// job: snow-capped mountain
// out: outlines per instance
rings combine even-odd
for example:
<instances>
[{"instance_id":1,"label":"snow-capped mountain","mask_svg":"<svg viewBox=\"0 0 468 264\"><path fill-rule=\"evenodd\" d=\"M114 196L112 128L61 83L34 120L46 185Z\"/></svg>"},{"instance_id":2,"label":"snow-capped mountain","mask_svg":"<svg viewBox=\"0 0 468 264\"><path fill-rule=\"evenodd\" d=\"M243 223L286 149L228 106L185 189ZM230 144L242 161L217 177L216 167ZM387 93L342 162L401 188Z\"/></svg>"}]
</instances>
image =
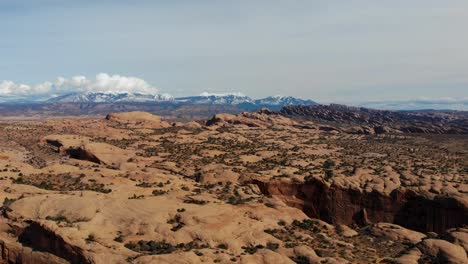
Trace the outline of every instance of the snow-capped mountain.
<instances>
[{"instance_id":1,"label":"snow-capped mountain","mask_svg":"<svg viewBox=\"0 0 468 264\"><path fill-rule=\"evenodd\" d=\"M288 105L313 105L317 104L317 103L311 100L305 100L296 98L289 96L281 96L277 95L279 96L271 96L261 99L255 100L255 104L259 105L280 106L282 107Z\"/></svg>"},{"instance_id":2,"label":"snow-capped mountain","mask_svg":"<svg viewBox=\"0 0 468 264\"><path fill-rule=\"evenodd\" d=\"M313 105L318 103L311 100L305 100L296 98L289 96L271 96L264 98L255 100L247 96L240 94L210 94L204 93L199 96L185 97L175 99L176 102L182 102L192 104L197 104L224 105L241 105L245 107L249 107L250 106L256 108L261 107L265 107L273 109L278 109L284 106L289 105Z\"/></svg>"},{"instance_id":3,"label":"snow-capped mountain","mask_svg":"<svg viewBox=\"0 0 468 264\"><path fill-rule=\"evenodd\" d=\"M176 98L175 101L183 103L186 103L198 105L207 105L205 104L214 105L229 105L250 104L254 104L254 100L247 96L243 95L231 94L221 95L201 94L200 96L196 96L184 97Z\"/></svg>"},{"instance_id":4,"label":"snow-capped mountain","mask_svg":"<svg viewBox=\"0 0 468 264\"><path fill-rule=\"evenodd\" d=\"M134 93L117 93L88 92L84 93L72 93L51 98L45 101L47 103L129 103L153 103L164 102L182 105L209 105L232 106L237 106L247 110L258 109L264 107L276 110L288 105L310 105L317 104L313 101L309 100L304 100L288 96L272 96L255 100L247 96L240 94L212 94L204 93L198 96L181 97L175 98L168 94L158 94L154 95L150 94Z\"/></svg>"},{"instance_id":5,"label":"snow-capped mountain","mask_svg":"<svg viewBox=\"0 0 468 264\"><path fill-rule=\"evenodd\" d=\"M173 101L174 99L171 95L165 94L156 94L156 95L137 93L98 93L89 92L85 93L73 93L59 96L48 99L46 102L51 103L107 103L130 102L154 102L169 101Z\"/></svg>"}]
</instances>

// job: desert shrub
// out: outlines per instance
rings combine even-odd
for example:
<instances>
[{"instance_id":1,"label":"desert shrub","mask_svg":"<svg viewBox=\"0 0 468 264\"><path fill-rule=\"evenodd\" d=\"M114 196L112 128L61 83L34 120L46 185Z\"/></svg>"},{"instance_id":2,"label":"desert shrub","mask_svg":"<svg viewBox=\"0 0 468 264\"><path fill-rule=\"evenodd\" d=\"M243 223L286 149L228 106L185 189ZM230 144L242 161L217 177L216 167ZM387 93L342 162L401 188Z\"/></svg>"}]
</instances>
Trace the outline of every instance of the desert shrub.
<instances>
[{"instance_id":1,"label":"desert shrub","mask_svg":"<svg viewBox=\"0 0 468 264\"><path fill-rule=\"evenodd\" d=\"M327 159L323 164L323 168L326 169L330 169L336 165L334 161L330 159Z\"/></svg>"},{"instance_id":2,"label":"desert shrub","mask_svg":"<svg viewBox=\"0 0 468 264\"><path fill-rule=\"evenodd\" d=\"M54 221L57 222L69 222L67 218L65 216L59 215L57 216L46 216L46 220Z\"/></svg>"},{"instance_id":3,"label":"desert shrub","mask_svg":"<svg viewBox=\"0 0 468 264\"><path fill-rule=\"evenodd\" d=\"M298 246L298 244L293 242L288 242L284 244L285 248L293 248L297 246Z\"/></svg>"},{"instance_id":4,"label":"desert shrub","mask_svg":"<svg viewBox=\"0 0 468 264\"><path fill-rule=\"evenodd\" d=\"M254 254L256 253L258 249L262 249L265 247L262 245L252 245L248 246L243 246L242 249L244 249L245 252L249 254Z\"/></svg>"},{"instance_id":5,"label":"desert shrub","mask_svg":"<svg viewBox=\"0 0 468 264\"><path fill-rule=\"evenodd\" d=\"M135 194L133 194L133 196L127 198L130 199L143 199L144 197L144 195L138 195L138 196Z\"/></svg>"},{"instance_id":6,"label":"desert shrub","mask_svg":"<svg viewBox=\"0 0 468 264\"><path fill-rule=\"evenodd\" d=\"M217 248L226 250L227 248L228 250L228 245L223 243L221 245L220 243L217 247Z\"/></svg>"},{"instance_id":7,"label":"desert shrub","mask_svg":"<svg viewBox=\"0 0 468 264\"><path fill-rule=\"evenodd\" d=\"M279 220L277 224L281 226L285 226L286 224L287 223L283 220L280 220L280 222Z\"/></svg>"},{"instance_id":8,"label":"desert shrub","mask_svg":"<svg viewBox=\"0 0 468 264\"><path fill-rule=\"evenodd\" d=\"M295 220L291 223L295 226L305 230L309 230L315 226L315 223L310 219L304 219L302 222L297 220Z\"/></svg>"},{"instance_id":9,"label":"desert shrub","mask_svg":"<svg viewBox=\"0 0 468 264\"><path fill-rule=\"evenodd\" d=\"M149 188L153 187L153 184L145 182L143 182L135 185L138 187Z\"/></svg>"},{"instance_id":10,"label":"desert shrub","mask_svg":"<svg viewBox=\"0 0 468 264\"><path fill-rule=\"evenodd\" d=\"M123 241L123 239L124 237L120 234L113 240L120 243L124 242Z\"/></svg>"},{"instance_id":11,"label":"desert shrub","mask_svg":"<svg viewBox=\"0 0 468 264\"><path fill-rule=\"evenodd\" d=\"M202 173L200 172L196 172L194 175L195 180L196 182L200 182L202 177Z\"/></svg>"},{"instance_id":12,"label":"desert shrub","mask_svg":"<svg viewBox=\"0 0 468 264\"><path fill-rule=\"evenodd\" d=\"M304 256L300 255L302 256L297 256L293 258L293 261L297 263L298 264L307 264L311 263L309 261L309 257L305 256Z\"/></svg>"},{"instance_id":13,"label":"desert shrub","mask_svg":"<svg viewBox=\"0 0 468 264\"><path fill-rule=\"evenodd\" d=\"M14 184L24 184L24 179L21 177L19 177L14 180L13 181Z\"/></svg>"},{"instance_id":14,"label":"desert shrub","mask_svg":"<svg viewBox=\"0 0 468 264\"><path fill-rule=\"evenodd\" d=\"M149 252L152 254L168 254L173 252L177 249L174 246L164 241L164 240L159 242L153 241L145 241L141 240L136 243L131 242L124 245L126 247L134 251L141 252Z\"/></svg>"},{"instance_id":15,"label":"desert shrub","mask_svg":"<svg viewBox=\"0 0 468 264\"><path fill-rule=\"evenodd\" d=\"M174 218L168 220L167 222L168 224L172 224L174 225L171 229L171 231L175 232L182 228L184 225L185 227L185 222L184 224L181 220L181 215L177 214L174 217Z\"/></svg>"},{"instance_id":16,"label":"desert shrub","mask_svg":"<svg viewBox=\"0 0 468 264\"><path fill-rule=\"evenodd\" d=\"M93 234L89 234L87 238L84 240L88 243L97 241L96 240L95 235Z\"/></svg>"},{"instance_id":17,"label":"desert shrub","mask_svg":"<svg viewBox=\"0 0 468 264\"><path fill-rule=\"evenodd\" d=\"M152 193L154 196L158 196L163 195L167 193L167 191L156 189L152 191Z\"/></svg>"},{"instance_id":18,"label":"desert shrub","mask_svg":"<svg viewBox=\"0 0 468 264\"><path fill-rule=\"evenodd\" d=\"M268 242L266 246L266 248L270 250L275 251L279 248L279 244L277 243L272 243Z\"/></svg>"},{"instance_id":19,"label":"desert shrub","mask_svg":"<svg viewBox=\"0 0 468 264\"><path fill-rule=\"evenodd\" d=\"M208 201L204 200L199 200L195 199L191 198L193 199L187 199L182 202L190 204L204 205L208 203Z\"/></svg>"},{"instance_id":20,"label":"desert shrub","mask_svg":"<svg viewBox=\"0 0 468 264\"><path fill-rule=\"evenodd\" d=\"M325 170L325 179L328 180L334 177L334 171L330 169L326 169L328 170Z\"/></svg>"},{"instance_id":21,"label":"desert shrub","mask_svg":"<svg viewBox=\"0 0 468 264\"><path fill-rule=\"evenodd\" d=\"M193 250L209 248L209 245L205 244L200 244L197 242L192 241L188 243L180 243L175 246L168 243L164 241L147 241L141 240L137 242L131 242L124 245L126 247L131 250L138 252L142 252L156 255L157 254L168 254L178 250L189 251Z\"/></svg>"}]
</instances>

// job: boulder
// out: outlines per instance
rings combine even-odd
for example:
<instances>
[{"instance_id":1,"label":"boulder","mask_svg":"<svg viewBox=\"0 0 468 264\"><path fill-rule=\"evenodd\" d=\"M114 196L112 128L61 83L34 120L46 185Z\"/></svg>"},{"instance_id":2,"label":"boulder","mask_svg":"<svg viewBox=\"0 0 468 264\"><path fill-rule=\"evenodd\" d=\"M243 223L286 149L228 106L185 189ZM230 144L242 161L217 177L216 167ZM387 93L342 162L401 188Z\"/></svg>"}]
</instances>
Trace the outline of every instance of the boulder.
<instances>
[{"instance_id":1,"label":"boulder","mask_svg":"<svg viewBox=\"0 0 468 264\"><path fill-rule=\"evenodd\" d=\"M345 237L353 237L359 234L356 231L345 225L338 225L337 228L337 230L340 234L341 235Z\"/></svg>"},{"instance_id":2,"label":"boulder","mask_svg":"<svg viewBox=\"0 0 468 264\"><path fill-rule=\"evenodd\" d=\"M376 236L382 236L387 237L393 240L401 241L405 240L415 244L421 241L426 235L422 233L405 228L395 224L385 223L378 223L369 228L371 233Z\"/></svg>"},{"instance_id":3,"label":"boulder","mask_svg":"<svg viewBox=\"0 0 468 264\"><path fill-rule=\"evenodd\" d=\"M427 239L420 242L417 246L422 253L431 256L433 260L439 263L448 263L461 264L468 263L468 260L466 252L463 247L456 245L444 240L434 239Z\"/></svg>"}]
</instances>

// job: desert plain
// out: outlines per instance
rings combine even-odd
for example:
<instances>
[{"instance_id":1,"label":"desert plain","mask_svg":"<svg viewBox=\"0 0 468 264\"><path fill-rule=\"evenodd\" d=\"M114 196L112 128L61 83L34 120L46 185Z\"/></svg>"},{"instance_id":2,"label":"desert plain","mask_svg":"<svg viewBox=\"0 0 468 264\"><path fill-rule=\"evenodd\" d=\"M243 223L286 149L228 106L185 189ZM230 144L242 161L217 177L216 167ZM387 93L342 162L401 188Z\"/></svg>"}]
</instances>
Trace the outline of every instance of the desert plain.
<instances>
[{"instance_id":1,"label":"desert plain","mask_svg":"<svg viewBox=\"0 0 468 264\"><path fill-rule=\"evenodd\" d=\"M0 260L7 263L271 263L468 263L468 134L407 133L396 131L385 133L362 133L306 120L301 120L264 109L260 111L237 114L218 114L207 120L176 122L145 112L112 113L103 117L39 119L35 120L4 120L0 122L0 198L3 204L0 210Z\"/></svg>"}]
</instances>

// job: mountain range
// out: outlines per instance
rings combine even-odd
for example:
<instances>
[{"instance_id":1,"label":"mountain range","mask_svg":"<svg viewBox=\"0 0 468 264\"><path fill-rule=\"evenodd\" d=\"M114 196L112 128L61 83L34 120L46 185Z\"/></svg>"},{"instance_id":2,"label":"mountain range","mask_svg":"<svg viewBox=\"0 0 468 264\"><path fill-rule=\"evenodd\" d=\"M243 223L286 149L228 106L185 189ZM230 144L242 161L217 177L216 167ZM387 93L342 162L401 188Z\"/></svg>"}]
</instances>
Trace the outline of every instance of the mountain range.
<instances>
[{"instance_id":1,"label":"mountain range","mask_svg":"<svg viewBox=\"0 0 468 264\"><path fill-rule=\"evenodd\" d=\"M247 96L239 94L210 94L204 93L198 96L181 97L175 98L167 94L158 94L154 95L139 93L117 93L87 92L85 93L72 93L45 99L38 99L18 98L15 100L2 100L0 97L0 116L76 116L87 115L89 116L106 114L110 112L145 111L164 116L172 120L182 121L203 119L208 118L217 113L227 113L236 114L245 111L254 111L264 108L268 108L272 110L280 110L282 107L290 105L316 105L317 103L311 100L305 100L287 96L271 96L260 99L253 99Z\"/></svg>"},{"instance_id":2,"label":"mountain range","mask_svg":"<svg viewBox=\"0 0 468 264\"><path fill-rule=\"evenodd\" d=\"M288 96L270 96L259 99L255 99L238 93L220 94L212 94L205 92L197 96L174 97L168 93L158 94L132 93L125 92L76 92L52 96L38 97L19 96L11 97L0 96L0 104L39 104L62 103L74 103L87 104L91 103L104 104L130 104L137 103L160 104L171 104L177 106L183 105L228 106L232 106L241 108L245 110L254 110L265 107L275 110L280 110L283 106L294 105L316 105L317 103L311 100L306 100ZM413 99L394 101L377 101L346 103L355 106L376 109L397 111L402 110L449 110L468 111L468 98L442 98L440 99Z\"/></svg>"},{"instance_id":3,"label":"mountain range","mask_svg":"<svg viewBox=\"0 0 468 264\"><path fill-rule=\"evenodd\" d=\"M263 107L267 107L273 109L279 109L287 105L313 105L318 104L311 100L305 100L296 98L289 96L271 96L260 99L253 99L245 95L229 94L216 95L210 94L204 94L197 96L181 97L175 98L167 94L160 94L154 95L138 93L100 93L88 92L86 93L72 93L51 98L45 101L45 103L167 103L174 104L197 105L214 105L237 106L247 109L254 109Z\"/></svg>"}]
</instances>

